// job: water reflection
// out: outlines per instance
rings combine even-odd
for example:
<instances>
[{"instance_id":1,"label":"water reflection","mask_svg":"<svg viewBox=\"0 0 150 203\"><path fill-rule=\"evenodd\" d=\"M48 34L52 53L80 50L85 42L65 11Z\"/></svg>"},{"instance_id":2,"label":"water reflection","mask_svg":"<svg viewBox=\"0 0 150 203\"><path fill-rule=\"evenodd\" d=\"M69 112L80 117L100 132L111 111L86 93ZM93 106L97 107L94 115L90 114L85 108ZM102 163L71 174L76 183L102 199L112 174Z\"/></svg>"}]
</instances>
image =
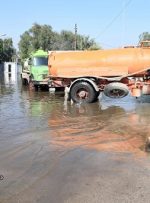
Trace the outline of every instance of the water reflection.
<instances>
[{"instance_id":1,"label":"water reflection","mask_svg":"<svg viewBox=\"0 0 150 203\"><path fill-rule=\"evenodd\" d=\"M101 95L97 103L84 105L72 104L64 100L64 96L62 93L52 94L42 91L37 92L31 91L26 87L22 87L20 80L16 85L2 83L1 81L0 88L0 138L6 138L12 136L21 136L25 133L32 133L36 136L40 129L43 133L43 139L47 139L48 146L63 149L68 149L83 148L101 151L122 152L144 155L145 143L150 131L149 123L150 117L150 110L149 97L138 100L129 97L119 100L111 100Z\"/></svg>"},{"instance_id":2,"label":"water reflection","mask_svg":"<svg viewBox=\"0 0 150 203\"><path fill-rule=\"evenodd\" d=\"M67 147L72 148L79 147L83 147L87 149L93 149L102 151L129 152L138 154L142 154L145 148L145 141L149 133L150 127L147 125L148 119L136 113L136 110L131 112L126 112L126 110L120 107L114 106L108 108L104 110L101 109L101 103L96 103L96 104L80 106L73 105L68 106L67 111L63 113L62 108L58 109L53 108L53 110L49 119L49 125L52 130L51 134L52 140L49 142L53 145L61 147ZM59 115L55 112L62 112Z\"/></svg>"}]
</instances>

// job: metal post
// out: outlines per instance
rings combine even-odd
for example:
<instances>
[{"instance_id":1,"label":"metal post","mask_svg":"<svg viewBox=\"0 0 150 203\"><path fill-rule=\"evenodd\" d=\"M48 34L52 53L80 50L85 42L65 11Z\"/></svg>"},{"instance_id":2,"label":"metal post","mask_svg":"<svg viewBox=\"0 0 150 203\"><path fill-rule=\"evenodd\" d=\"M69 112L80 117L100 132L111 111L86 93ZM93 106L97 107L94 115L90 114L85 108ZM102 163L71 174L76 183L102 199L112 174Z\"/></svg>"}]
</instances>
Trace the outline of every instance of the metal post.
<instances>
[{"instance_id":1,"label":"metal post","mask_svg":"<svg viewBox=\"0 0 150 203\"><path fill-rule=\"evenodd\" d=\"M77 47L77 24L75 24L75 37L74 48L76 51Z\"/></svg>"}]
</instances>

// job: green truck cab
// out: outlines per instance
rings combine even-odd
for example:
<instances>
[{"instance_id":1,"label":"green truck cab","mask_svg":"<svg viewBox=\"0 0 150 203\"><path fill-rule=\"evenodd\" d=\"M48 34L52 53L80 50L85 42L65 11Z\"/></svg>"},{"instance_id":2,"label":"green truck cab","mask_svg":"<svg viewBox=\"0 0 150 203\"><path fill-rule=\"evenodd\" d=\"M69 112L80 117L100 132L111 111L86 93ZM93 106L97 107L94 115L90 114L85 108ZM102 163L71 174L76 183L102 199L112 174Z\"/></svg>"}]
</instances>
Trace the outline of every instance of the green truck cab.
<instances>
[{"instance_id":1,"label":"green truck cab","mask_svg":"<svg viewBox=\"0 0 150 203\"><path fill-rule=\"evenodd\" d=\"M38 87L44 87L48 88L48 56L48 52L46 52L42 50L37 50L37 51L31 54L30 58L26 59L24 62L24 63L21 75L22 81L23 84L25 85L29 84L29 86L33 87L36 89L38 89Z\"/></svg>"},{"instance_id":2,"label":"green truck cab","mask_svg":"<svg viewBox=\"0 0 150 203\"><path fill-rule=\"evenodd\" d=\"M35 52L31 55L31 58L29 58L30 72L30 83L32 83L33 84L35 88L39 88L37 87L42 86L48 85L48 76L47 78L48 74L48 52L46 52L42 50L39 50Z\"/></svg>"}]
</instances>

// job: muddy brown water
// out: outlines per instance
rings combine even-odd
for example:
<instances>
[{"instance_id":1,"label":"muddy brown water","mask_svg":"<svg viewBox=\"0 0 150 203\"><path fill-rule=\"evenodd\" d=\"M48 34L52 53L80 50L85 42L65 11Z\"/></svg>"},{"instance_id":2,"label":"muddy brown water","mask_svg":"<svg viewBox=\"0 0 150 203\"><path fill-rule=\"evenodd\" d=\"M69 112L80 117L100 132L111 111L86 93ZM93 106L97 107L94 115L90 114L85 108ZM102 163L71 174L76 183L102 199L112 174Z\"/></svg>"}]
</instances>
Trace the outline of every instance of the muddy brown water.
<instances>
[{"instance_id":1,"label":"muddy brown water","mask_svg":"<svg viewBox=\"0 0 150 203\"><path fill-rule=\"evenodd\" d=\"M96 103L83 105L67 102L63 93L50 93L47 91L29 91L28 87L22 87L20 80L14 84L6 82L1 78L0 87L0 173L1 177L0 184L0 202L77 202L148 202L149 194L146 189L150 186L147 177L149 177L149 153L145 151L146 138L150 136L150 96L144 96L140 99L136 99L129 96L119 100L114 100L101 95Z\"/></svg>"}]
</instances>

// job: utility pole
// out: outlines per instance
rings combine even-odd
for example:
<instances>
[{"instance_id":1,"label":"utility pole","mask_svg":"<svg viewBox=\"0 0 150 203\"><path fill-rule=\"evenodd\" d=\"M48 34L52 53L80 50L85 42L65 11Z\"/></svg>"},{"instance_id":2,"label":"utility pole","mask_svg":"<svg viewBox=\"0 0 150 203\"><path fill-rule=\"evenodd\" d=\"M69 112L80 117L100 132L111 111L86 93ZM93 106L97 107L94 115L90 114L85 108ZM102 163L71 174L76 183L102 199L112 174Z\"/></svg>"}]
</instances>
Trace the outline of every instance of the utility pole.
<instances>
[{"instance_id":1,"label":"utility pole","mask_svg":"<svg viewBox=\"0 0 150 203\"><path fill-rule=\"evenodd\" d=\"M75 29L75 33L74 46L74 50L78 49L77 48L77 24L75 24L75 28L73 29Z\"/></svg>"}]
</instances>

